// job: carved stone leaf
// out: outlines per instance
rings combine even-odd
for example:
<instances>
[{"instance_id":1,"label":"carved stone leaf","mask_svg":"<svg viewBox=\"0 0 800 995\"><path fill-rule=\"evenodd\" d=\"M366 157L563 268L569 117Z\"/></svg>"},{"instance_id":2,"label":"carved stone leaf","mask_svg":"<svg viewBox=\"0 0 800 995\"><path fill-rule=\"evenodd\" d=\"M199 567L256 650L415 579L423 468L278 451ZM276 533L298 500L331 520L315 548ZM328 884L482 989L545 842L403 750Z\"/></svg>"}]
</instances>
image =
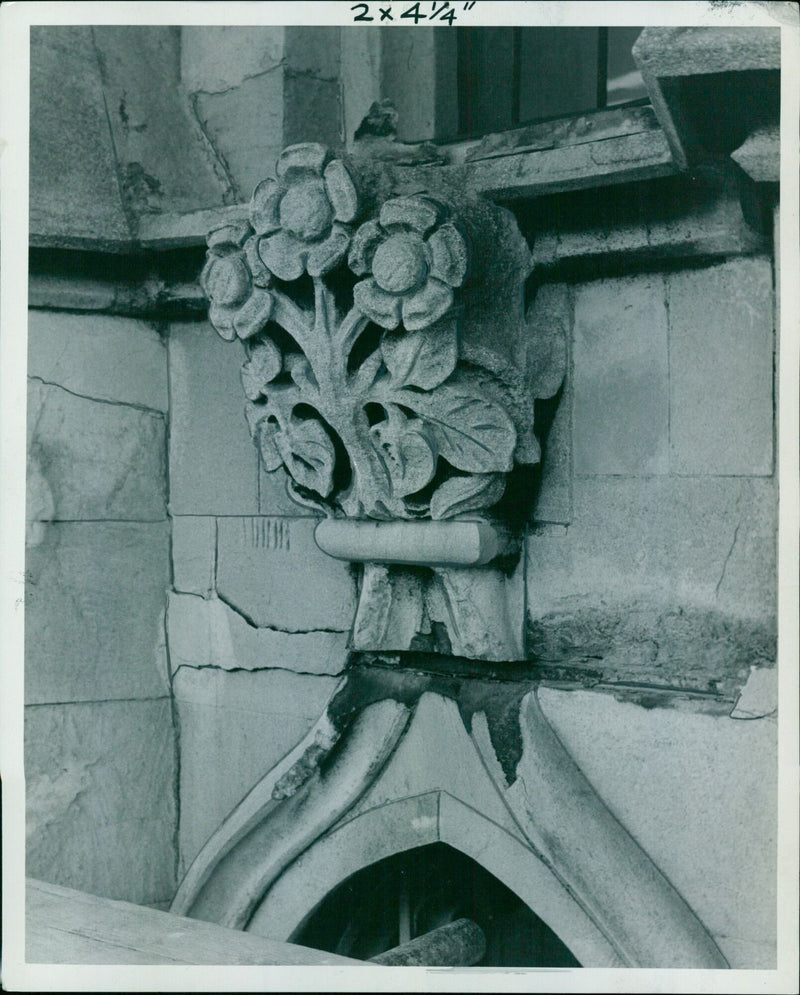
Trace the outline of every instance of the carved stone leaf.
<instances>
[{"instance_id":1,"label":"carved stone leaf","mask_svg":"<svg viewBox=\"0 0 800 995\"><path fill-rule=\"evenodd\" d=\"M457 359L457 328L455 316L451 315L422 330L403 333L385 332L380 345L384 362L391 375L394 388L412 386L430 390L438 386L454 371Z\"/></svg>"},{"instance_id":2,"label":"carved stone leaf","mask_svg":"<svg viewBox=\"0 0 800 995\"><path fill-rule=\"evenodd\" d=\"M319 497L299 486L297 482L290 476L286 476L286 491L291 500L301 506L309 508L316 511L320 511L326 514L330 514L330 507L323 502Z\"/></svg>"},{"instance_id":3,"label":"carved stone leaf","mask_svg":"<svg viewBox=\"0 0 800 995\"><path fill-rule=\"evenodd\" d=\"M252 349L250 359L242 366L241 377L245 394L248 400L254 401L265 395L266 386L280 373L282 364L280 351L270 340L255 344Z\"/></svg>"},{"instance_id":4,"label":"carved stone leaf","mask_svg":"<svg viewBox=\"0 0 800 995\"><path fill-rule=\"evenodd\" d=\"M417 426L406 428L406 420L397 410L391 418L372 427L371 434L375 448L388 471L391 480L393 496L404 497L424 488L433 477L436 470L436 455L434 448L422 429Z\"/></svg>"},{"instance_id":5,"label":"carved stone leaf","mask_svg":"<svg viewBox=\"0 0 800 995\"><path fill-rule=\"evenodd\" d=\"M272 472L282 465L282 457L276 445L275 436L278 426L269 417L269 410L268 405L248 403L245 409L245 413L250 427L250 431L260 455L264 468L268 472Z\"/></svg>"},{"instance_id":6,"label":"carved stone leaf","mask_svg":"<svg viewBox=\"0 0 800 995\"><path fill-rule=\"evenodd\" d=\"M333 443L322 424L315 419L291 420L283 430L276 433L275 442L287 468L296 481L304 487L326 497L330 494L333 488L333 475L335 460L335 451Z\"/></svg>"},{"instance_id":7,"label":"carved stone leaf","mask_svg":"<svg viewBox=\"0 0 800 995\"><path fill-rule=\"evenodd\" d=\"M516 432L510 417L500 405L472 391L465 385L442 384L430 394L408 390L390 391L389 400L409 408L421 417L431 429L438 447L439 454L457 468L472 473L484 473L492 471L508 472L512 469Z\"/></svg>"},{"instance_id":8,"label":"carved stone leaf","mask_svg":"<svg viewBox=\"0 0 800 995\"><path fill-rule=\"evenodd\" d=\"M448 518L470 511L491 507L502 497L506 483L504 476L498 473L474 474L464 477L454 477L446 481L436 491L431 498L430 509L431 519L438 520Z\"/></svg>"}]
</instances>

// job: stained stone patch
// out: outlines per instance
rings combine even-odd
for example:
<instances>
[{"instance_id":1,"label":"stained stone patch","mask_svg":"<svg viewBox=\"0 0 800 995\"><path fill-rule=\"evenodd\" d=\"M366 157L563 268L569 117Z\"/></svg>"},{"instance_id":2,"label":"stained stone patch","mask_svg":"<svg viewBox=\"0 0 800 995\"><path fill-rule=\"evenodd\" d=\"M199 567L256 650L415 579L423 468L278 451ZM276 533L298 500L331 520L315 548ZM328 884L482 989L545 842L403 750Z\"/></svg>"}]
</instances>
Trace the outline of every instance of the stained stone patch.
<instances>
[{"instance_id":1,"label":"stained stone patch","mask_svg":"<svg viewBox=\"0 0 800 995\"><path fill-rule=\"evenodd\" d=\"M169 699L142 701L111 701L26 708L25 745L27 803L27 875L101 896L143 904L170 900L175 888L173 838L176 814L174 802L174 742Z\"/></svg>"},{"instance_id":2,"label":"stained stone patch","mask_svg":"<svg viewBox=\"0 0 800 995\"><path fill-rule=\"evenodd\" d=\"M771 720L745 722L669 709L646 709L587 691L567 692L544 688L538 692L542 708L559 737L600 796L675 887L713 935L724 953L741 954L739 943L758 944L758 950L748 949L748 960L733 959L731 967L775 967L776 859L776 726Z\"/></svg>"},{"instance_id":3,"label":"stained stone patch","mask_svg":"<svg viewBox=\"0 0 800 995\"><path fill-rule=\"evenodd\" d=\"M158 667L166 589L169 577L167 523L154 524L81 522L48 524L42 542L26 555L26 698L29 703L88 701L113 698L145 698L166 694L166 682Z\"/></svg>"},{"instance_id":4,"label":"stained stone patch","mask_svg":"<svg viewBox=\"0 0 800 995\"><path fill-rule=\"evenodd\" d=\"M193 595L171 594L169 599L168 626L171 666L174 674L181 667L216 667L227 670L285 669L301 673L340 674L346 664L348 636L346 632L323 632L291 633L252 626L240 615L217 598L203 599Z\"/></svg>"},{"instance_id":5,"label":"stained stone patch","mask_svg":"<svg viewBox=\"0 0 800 995\"><path fill-rule=\"evenodd\" d=\"M28 322L28 374L87 397L139 405L163 411L167 410L167 360L165 344L156 331L145 322L117 316L69 313L61 311L30 310Z\"/></svg>"},{"instance_id":6,"label":"stained stone patch","mask_svg":"<svg viewBox=\"0 0 800 995\"><path fill-rule=\"evenodd\" d=\"M181 765L180 875L184 871L206 840L241 799L270 768L300 741L319 717L336 684L336 678L290 674L282 671L227 672L213 668L200 670L183 668L175 675L174 688L180 725Z\"/></svg>"},{"instance_id":7,"label":"stained stone patch","mask_svg":"<svg viewBox=\"0 0 800 995\"><path fill-rule=\"evenodd\" d=\"M263 518L231 518L218 519L217 590L220 597L254 624L292 632L304 632L321 629L343 632L350 630L356 607L354 578L349 564L334 559L321 552L314 542L315 519Z\"/></svg>"},{"instance_id":8,"label":"stained stone patch","mask_svg":"<svg viewBox=\"0 0 800 995\"><path fill-rule=\"evenodd\" d=\"M59 387L42 384L34 380L30 382L28 409L29 452L38 462L38 468L48 485L54 500L54 518L64 520L90 519L157 520L165 518L165 424L162 415L120 404L102 403L78 397Z\"/></svg>"}]
</instances>

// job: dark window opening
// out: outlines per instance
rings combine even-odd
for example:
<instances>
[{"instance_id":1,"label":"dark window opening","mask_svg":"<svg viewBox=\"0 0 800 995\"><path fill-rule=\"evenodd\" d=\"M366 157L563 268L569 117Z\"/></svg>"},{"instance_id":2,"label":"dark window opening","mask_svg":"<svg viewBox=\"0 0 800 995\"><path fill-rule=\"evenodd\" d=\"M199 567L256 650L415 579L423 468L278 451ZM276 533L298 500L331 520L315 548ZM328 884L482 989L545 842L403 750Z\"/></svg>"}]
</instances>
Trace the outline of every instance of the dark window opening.
<instances>
[{"instance_id":1,"label":"dark window opening","mask_svg":"<svg viewBox=\"0 0 800 995\"><path fill-rule=\"evenodd\" d=\"M516 895L474 860L445 844L436 843L389 857L357 872L328 895L290 939L308 947L365 960L465 916L480 925L486 937L486 953L477 966L496 967L577 967L581 965L556 934Z\"/></svg>"},{"instance_id":2,"label":"dark window opening","mask_svg":"<svg viewBox=\"0 0 800 995\"><path fill-rule=\"evenodd\" d=\"M565 27L495 28L457 28L457 60L459 133L462 137L476 136L550 118L564 117L647 99L647 91L630 53L642 27L587 28Z\"/></svg>"}]
</instances>

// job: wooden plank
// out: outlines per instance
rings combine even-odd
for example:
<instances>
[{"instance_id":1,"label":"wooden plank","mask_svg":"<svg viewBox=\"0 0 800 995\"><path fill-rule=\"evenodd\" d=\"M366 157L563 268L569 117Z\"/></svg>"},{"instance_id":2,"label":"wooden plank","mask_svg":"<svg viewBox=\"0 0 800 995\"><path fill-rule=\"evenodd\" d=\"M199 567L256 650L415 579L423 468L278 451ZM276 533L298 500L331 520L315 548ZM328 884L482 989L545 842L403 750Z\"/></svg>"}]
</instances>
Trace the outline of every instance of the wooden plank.
<instances>
[{"instance_id":1,"label":"wooden plank","mask_svg":"<svg viewBox=\"0 0 800 995\"><path fill-rule=\"evenodd\" d=\"M467 163L461 170L464 185L501 200L546 194L670 175L677 171L663 131L659 129L601 141L549 149L536 152L525 152ZM450 171L456 167L442 167Z\"/></svg>"},{"instance_id":2,"label":"wooden plank","mask_svg":"<svg viewBox=\"0 0 800 995\"><path fill-rule=\"evenodd\" d=\"M91 964L288 965L364 965L360 961L292 944L271 940L242 931L227 929L212 923L181 917L128 903L103 898L29 878L27 882L26 929L26 961L30 963Z\"/></svg>"},{"instance_id":3,"label":"wooden plank","mask_svg":"<svg viewBox=\"0 0 800 995\"><path fill-rule=\"evenodd\" d=\"M488 134L471 147L463 160L468 162L510 154L514 152L537 151L566 146L577 145L657 130L659 126L652 106L638 106L596 112L568 118L538 123L496 134Z\"/></svg>"},{"instance_id":4,"label":"wooden plank","mask_svg":"<svg viewBox=\"0 0 800 995\"><path fill-rule=\"evenodd\" d=\"M486 952L486 940L482 930L473 920L461 918L402 944L370 959L372 963L385 966L472 966L478 963Z\"/></svg>"}]
</instances>

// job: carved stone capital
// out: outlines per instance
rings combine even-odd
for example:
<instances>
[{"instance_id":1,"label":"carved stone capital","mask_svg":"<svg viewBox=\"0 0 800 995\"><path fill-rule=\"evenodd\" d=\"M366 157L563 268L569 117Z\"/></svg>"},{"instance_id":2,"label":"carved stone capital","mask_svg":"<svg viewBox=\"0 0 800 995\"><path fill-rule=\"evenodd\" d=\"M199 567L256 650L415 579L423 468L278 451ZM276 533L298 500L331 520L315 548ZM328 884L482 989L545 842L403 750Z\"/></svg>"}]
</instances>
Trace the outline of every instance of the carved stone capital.
<instances>
[{"instance_id":1,"label":"carved stone capital","mask_svg":"<svg viewBox=\"0 0 800 995\"><path fill-rule=\"evenodd\" d=\"M389 167L356 158L335 158L321 145L310 143L287 148L278 159L275 177L260 182L253 195L248 220L212 231L201 284L210 300L210 320L223 339L244 339L247 355L242 371L248 423L267 472L285 466L291 498L334 519L435 522L491 514L501 521L507 477L517 464L537 463L540 449L533 431L533 392L526 381L531 351L525 342L524 281L530 271L530 252L510 213L454 184L431 191L429 181L410 191L407 173L401 190ZM521 645L515 635L499 653L519 658ZM379 545L371 558L358 544L352 559L381 562ZM447 552L429 565L463 564L460 551L454 560Z\"/></svg>"}]
</instances>

